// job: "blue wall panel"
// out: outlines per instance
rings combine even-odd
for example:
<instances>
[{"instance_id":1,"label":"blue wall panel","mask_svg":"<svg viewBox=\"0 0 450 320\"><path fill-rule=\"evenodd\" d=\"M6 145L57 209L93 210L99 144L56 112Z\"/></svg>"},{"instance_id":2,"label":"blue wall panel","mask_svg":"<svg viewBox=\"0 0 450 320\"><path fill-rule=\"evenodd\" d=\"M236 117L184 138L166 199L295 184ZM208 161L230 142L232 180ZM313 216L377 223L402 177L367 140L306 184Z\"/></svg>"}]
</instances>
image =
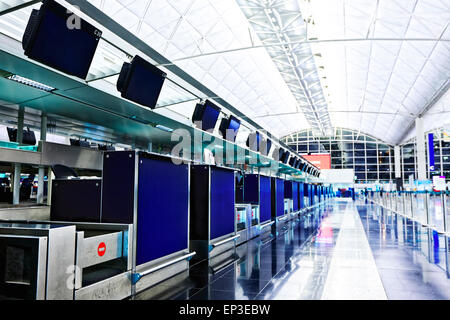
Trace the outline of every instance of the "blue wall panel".
<instances>
[{"instance_id":1,"label":"blue wall panel","mask_svg":"<svg viewBox=\"0 0 450 320\"><path fill-rule=\"evenodd\" d=\"M261 223L266 222L271 220L271 182L269 177L264 176L260 176L260 221Z\"/></svg>"},{"instance_id":2,"label":"blue wall panel","mask_svg":"<svg viewBox=\"0 0 450 320\"><path fill-rule=\"evenodd\" d=\"M235 232L235 206L234 171L211 167L211 193L210 204L211 208L210 225L210 240Z\"/></svg>"},{"instance_id":3,"label":"blue wall panel","mask_svg":"<svg viewBox=\"0 0 450 320\"><path fill-rule=\"evenodd\" d=\"M141 157L139 165L137 234L136 261L137 265L171 254L184 249L188 248L188 228L189 182L188 175L189 173L187 165L175 165L169 160L165 160Z\"/></svg>"}]
</instances>

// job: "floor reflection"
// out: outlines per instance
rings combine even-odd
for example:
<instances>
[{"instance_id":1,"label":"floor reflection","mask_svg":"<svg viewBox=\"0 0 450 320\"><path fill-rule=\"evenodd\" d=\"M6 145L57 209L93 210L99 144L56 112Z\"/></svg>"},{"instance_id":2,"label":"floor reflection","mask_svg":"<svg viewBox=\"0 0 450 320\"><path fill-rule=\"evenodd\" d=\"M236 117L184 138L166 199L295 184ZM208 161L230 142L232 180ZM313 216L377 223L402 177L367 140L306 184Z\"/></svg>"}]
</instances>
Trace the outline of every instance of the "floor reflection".
<instances>
[{"instance_id":1,"label":"floor reflection","mask_svg":"<svg viewBox=\"0 0 450 320\"><path fill-rule=\"evenodd\" d=\"M263 239L256 238L237 247L236 254L227 265L215 271L206 261L191 267L189 275L174 282L161 284L160 287L166 288L165 292L172 292L172 295L166 294L152 297L143 295L144 298L159 299L157 298L184 300L246 300L261 299L265 300L288 299L321 299L324 289L345 210L350 206L358 211L370 247L388 299L450 299L450 281L447 277L449 260L448 249L449 245L448 238L429 230L418 223L392 213L378 206L361 201L351 202L336 199L290 223L287 229L275 237Z\"/></svg>"},{"instance_id":2,"label":"floor reflection","mask_svg":"<svg viewBox=\"0 0 450 320\"><path fill-rule=\"evenodd\" d=\"M386 292L389 299L450 299L450 283L448 270L449 254L448 238L424 226L418 222L396 214L376 205L356 204L369 240L370 245Z\"/></svg>"}]
</instances>

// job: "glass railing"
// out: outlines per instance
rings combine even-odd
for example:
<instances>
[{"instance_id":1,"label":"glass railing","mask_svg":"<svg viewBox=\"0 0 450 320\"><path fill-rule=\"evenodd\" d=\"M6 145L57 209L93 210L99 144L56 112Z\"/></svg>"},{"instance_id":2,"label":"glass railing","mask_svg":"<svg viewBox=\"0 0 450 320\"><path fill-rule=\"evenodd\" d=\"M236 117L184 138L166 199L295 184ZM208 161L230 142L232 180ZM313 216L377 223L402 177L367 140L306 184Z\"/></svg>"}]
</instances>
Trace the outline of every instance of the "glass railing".
<instances>
[{"instance_id":1,"label":"glass railing","mask_svg":"<svg viewBox=\"0 0 450 320\"><path fill-rule=\"evenodd\" d=\"M449 233L450 231L448 224L450 220L450 191L443 191L439 192L431 191L387 191L383 192L368 192L367 199L389 210L407 217L424 225L440 233Z\"/></svg>"},{"instance_id":2,"label":"glass railing","mask_svg":"<svg viewBox=\"0 0 450 320\"><path fill-rule=\"evenodd\" d=\"M21 145L15 142L0 141L0 148L5 148L14 149L18 150L31 151L35 152L38 151L38 146L27 146Z\"/></svg>"}]
</instances>

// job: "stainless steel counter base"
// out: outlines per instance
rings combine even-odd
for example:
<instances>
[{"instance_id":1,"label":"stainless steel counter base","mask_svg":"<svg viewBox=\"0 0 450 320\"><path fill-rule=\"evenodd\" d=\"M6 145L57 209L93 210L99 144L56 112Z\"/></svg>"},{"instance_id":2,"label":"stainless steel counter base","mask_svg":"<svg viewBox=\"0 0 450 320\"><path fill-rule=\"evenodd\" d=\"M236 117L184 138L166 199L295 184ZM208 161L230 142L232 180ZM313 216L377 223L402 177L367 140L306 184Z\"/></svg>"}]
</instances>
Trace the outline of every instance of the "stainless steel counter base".
<instances>
[{"instance_id":1,"label":"stainless steel counter base","mask_svg":"<svg viewBox=\"0 0 450 320\"><path fill-rule=\"evenodd\" d=\"M80 289L75 291L75 300L121 300L131 296L131 291L132 287L131 280L131 271L126 272L96 283L92 285L84 287Z\"/></svg>"},{"instance_id":2,"label":"stainless steel counter base","mask_svg":"<svg viewBox=\"0 0 450 320\"><path fill-rule=\"evenodd\" d=\"M246 229L244 229L242 230L237 232L236 234L240 236L236 241L236 246L237 246L249 240L248 237L248 233L250 232Z\"/></svg>"}]
</instances>

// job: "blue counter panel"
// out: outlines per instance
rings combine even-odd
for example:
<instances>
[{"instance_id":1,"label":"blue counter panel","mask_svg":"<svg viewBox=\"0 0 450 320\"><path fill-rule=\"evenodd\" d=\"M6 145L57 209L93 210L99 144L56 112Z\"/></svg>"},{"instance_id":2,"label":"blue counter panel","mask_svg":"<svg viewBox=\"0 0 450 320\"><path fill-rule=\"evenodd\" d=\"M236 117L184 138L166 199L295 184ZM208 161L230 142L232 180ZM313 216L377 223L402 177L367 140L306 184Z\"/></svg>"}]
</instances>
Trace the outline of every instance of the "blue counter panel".
<instances>
[{"instance_id":1,"label":"blue counter panel","mask_svg":"<svg viewBox=\"0 0 450 320\"><path fill-rule=\"evenodd\" d=\"M294 212L299 210L299 183L297 182L292 182L292 187L293 205L293 210Z\"/></svg>"},{"instance_id":2,"label":"blue counter panel","mask_svg":"<svg viewBox=\"0 0 450 320\"><path fill-rule=\"evenodd\" d=\"M189 178L189 171L187 165L174 165L172 161L141 157L139 164L138 205L137 230L136 264L139 265L165 256L179 251L188 248Z\"/></svg>"},{"instance_id":3,"label":"blue counter panel","mask_svg":"<svg viewBox=\"0 0 450 320\"><path fill-rule=\"evenodd\" d=\"M258 204L259 200L259 175L253 174L249 174L244 176L244 203Z\"/></svg>"},{"instance_id":4,"label":"blue counter panel","mask_svg":"<svg viewBox=\"0 0 450 320\"><path fill-rule=\"evenodd\" d=\"M260 222L263 223L271 220L271 182L269 177L261 176L260 177Z\"/></svg>"},{"instance_id":5,"label":"blue counter panel","mask_svg":"<svg viewBox=\"0 0 450 320\"><path fill-rule=\"evenodd\" d=\"M291 181L284 181L284 198L287 199L293 199L293 190L292 186L293 182Z\"/></svg>"},{"instance_id":6,"label":"blue counter panel","mask_svg":"<svg viewBox=\"0 0 450 320\"><path fill-rule=\"evenodd\" d=\"M279 216L283 216L284 214L284 180L280 179L277 179L276 182L276 205L276 209L277 217Z\"/></svg>"},{"instance_id":7,"label":"blue counter panel","mask_svg":"<svg viewBox=\"0 0 450 320\"><path fill-rule=\"evenodd\" d=\"M211 167L211 183L210 206L210 240L235 232L235 206L234 171Z\"/></svg>"},{"instance_id":8,"label":"blue counter panel","mask_svg":"<svg viewBox=\"0 0 450 320\"><path fill-rule=\"evenodd\" d=\"M303 183L299 183L299 208L301 209L305 208L304 195L304 188L305 184Z\"/></svg>"},{"instance_id":9,"label":"blue counter panel","mask_svg":"<svg viewBox=\"0 0 450 320\"><path fill-rule=\"evenodd\" d=\"M314 198L313 194L312 185L308 184L306 185L307 187L307 192L309 200L309 206L312 206L313 204L313 198Z\"/></svg>"},{"instance_id":10,"label":"blue counter panel","mask_svg":"<svg viewBox=\"0 0 450 320\"><path fill-rule=\"evenodd\" d=\"M102 196L102 207L101 222L106 223L114 223L133 224L133 218L135 179L134 175L136 156L134 152L108 152L104 154L103 169Z\"/></svg>"}]
</instances>

